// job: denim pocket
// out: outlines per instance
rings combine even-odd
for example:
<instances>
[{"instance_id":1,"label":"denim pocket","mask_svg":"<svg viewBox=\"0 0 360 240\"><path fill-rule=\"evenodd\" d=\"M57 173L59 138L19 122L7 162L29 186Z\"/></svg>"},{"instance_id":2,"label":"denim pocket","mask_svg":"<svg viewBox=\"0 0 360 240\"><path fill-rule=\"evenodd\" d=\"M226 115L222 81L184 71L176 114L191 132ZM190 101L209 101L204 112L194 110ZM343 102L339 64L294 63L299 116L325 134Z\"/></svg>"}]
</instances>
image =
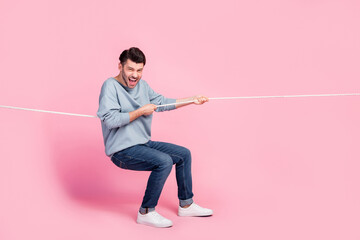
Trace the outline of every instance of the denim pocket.
<instances>
[{"instance_id":1,"label":"denim pocket","mask_svg":"<svg viewBox=\"0 0 360 240\"><path fill-rule=\"evenodd\" d=\"M127 169L126 164L124 162L120 161L119 163L119 167L123 169Z\"/></svg>"},{"instance_id":2,"label":"denim pocket","mask_svg":"<svg viewBox=\"0 0 360 240\"><path fill-rule=\"evenodd\" d=\"M122 161L118 158L114 156L112 156L111 159L114 164L119 167L123 169L127 169L126 163Z\"/></svg>"}]
</instances>

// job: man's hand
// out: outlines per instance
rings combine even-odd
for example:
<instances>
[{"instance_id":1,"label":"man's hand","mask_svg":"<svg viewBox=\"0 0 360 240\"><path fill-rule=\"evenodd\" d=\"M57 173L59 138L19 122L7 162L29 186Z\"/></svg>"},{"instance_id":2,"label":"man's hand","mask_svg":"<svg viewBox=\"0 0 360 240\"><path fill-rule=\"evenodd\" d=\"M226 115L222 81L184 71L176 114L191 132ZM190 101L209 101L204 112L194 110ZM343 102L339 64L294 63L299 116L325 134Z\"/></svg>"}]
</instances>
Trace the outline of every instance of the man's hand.
<instances>
[{"instance_id":1,"label":"man's hand","mask_svg":"<svg viewBox=\"0 0 360 240\"><path fill-rule=\"evenodd\" d=\"M129 111L130 121L131 122L144 115L145 116L151 115L157 108L156 105L152 104L147 104L143 106L134 111L130 112Z\"/></svg>"},{"instance_id":2,"label":"man's hand","mask_svg":"<svg viewBox=\"0 0 360 240\"><path fill-rule=\"evenodd\" d=\"M152 114L157 108L157 106L153 104L147 104L145 105L140 108L142 112L142 116L143 115L147 116Z\"/></svg>"},{"instance_id":3,"label":"man's hand","mask_svg":"<svg viewBox=\"0 0 360 240\"><path fill-rule=\"evenodd\" d=\"M209 101L209 100L206 96L198 95L193 97L194 99L194 103L198 105L200 105L204 103Z\"/></svg>"}]
</instances>

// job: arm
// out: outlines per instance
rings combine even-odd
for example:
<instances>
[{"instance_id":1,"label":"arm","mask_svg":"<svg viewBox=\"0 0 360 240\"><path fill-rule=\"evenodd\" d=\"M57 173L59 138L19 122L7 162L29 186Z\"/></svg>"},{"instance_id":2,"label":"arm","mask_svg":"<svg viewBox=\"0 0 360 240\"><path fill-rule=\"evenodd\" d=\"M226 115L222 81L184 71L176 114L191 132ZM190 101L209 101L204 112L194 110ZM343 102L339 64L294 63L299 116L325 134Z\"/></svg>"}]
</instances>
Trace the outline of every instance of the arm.
<instances>
[{"instance_id":1,"label":"arm","mask_svg":"<svg viewBox=\"0 0 360 240\"><path fill-rule=\"evenodd\" d=\"M157 109L156 105L152 104L147 104L134 111L130 112L129 111L130 121L131 122L143 115L146 116L150 115Z\"/></svg>"},{"instance_id":2,"label":"arm","mask_svg":"<svg viewBox=\"0 0 360 240\"><path fill-rule=\"evenodd\" d=\"M156 110L159 111L163 111L176 109L180 107L188 105L193 104L199 105L209 101L210 100L206 97L201 95L197 95L192 97L180 99L174 99L166 98L163 96L153 91L149 85L144 81L148 89L149 98L151 103L157 105L186 102L189 101L193 101L195 102L180 104L172 105L165 107L161 107Z\"/></svg>"},{"instance_id":3,"label":"arm","mask_svg":"<svg viewBox=\"0 0 360 240\"><path fill-rule=\"evenodd\" d=\"M144 81L143 82L147 89L147 93L149 97L150 103L154 105L171 104L176 102L176 99L168 98L167 98L162 95L157 93ZM172 110L176 108L175 105L171 105L166 107L161 107L154 109L158 112L167 111Z\"/></svg>"},{"instance_id":4,"label":"arm","mask_svg":"<svg viewBox=\"0 0 360 240\"><path fill-rule=\"evenodd\" d=\"M176 107L177 108L178 108L192 104L200 105L204 103L209 101L209 99L205 96L199 95L195 95L197 96L190 97L188 98L178 99L177 98L176 103L186 102L189 101L193 101L195 102L181 104L177 104Z\"/></svg>"},{"instance_id":5,"label":"arm","mask_svg":"<svg viewBox=\"0 0 360 240\"><path fill-rule=\"evenodd\" d=\"M151 115L156 109L156 105L152 104L147 104L131 112L125 113L120 112L119 109L110 109L104 114L99 118L105 123L105 124L109 129L122 127L126 125L140 117L144 115L145 116Z\"/></svg>"}]
</instances>

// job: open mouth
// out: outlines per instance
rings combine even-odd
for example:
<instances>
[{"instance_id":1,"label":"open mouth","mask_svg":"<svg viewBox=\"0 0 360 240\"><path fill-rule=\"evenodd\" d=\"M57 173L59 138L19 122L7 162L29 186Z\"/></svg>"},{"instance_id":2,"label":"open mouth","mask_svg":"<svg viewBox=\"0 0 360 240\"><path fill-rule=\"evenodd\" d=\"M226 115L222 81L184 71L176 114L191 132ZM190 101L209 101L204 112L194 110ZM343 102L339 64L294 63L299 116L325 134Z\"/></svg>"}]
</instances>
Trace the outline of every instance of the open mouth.
<instances>
[{"instance_id":1,"label":"open mouth","mask_svg":"<svg viewBox=\"0 0 360 240\"><path fill-rule=\"evenodd\" d=\"M132 86L133 85L137 82L137 79L135 78L129 78L129 82Z\"/></svg>"}]
</instances>

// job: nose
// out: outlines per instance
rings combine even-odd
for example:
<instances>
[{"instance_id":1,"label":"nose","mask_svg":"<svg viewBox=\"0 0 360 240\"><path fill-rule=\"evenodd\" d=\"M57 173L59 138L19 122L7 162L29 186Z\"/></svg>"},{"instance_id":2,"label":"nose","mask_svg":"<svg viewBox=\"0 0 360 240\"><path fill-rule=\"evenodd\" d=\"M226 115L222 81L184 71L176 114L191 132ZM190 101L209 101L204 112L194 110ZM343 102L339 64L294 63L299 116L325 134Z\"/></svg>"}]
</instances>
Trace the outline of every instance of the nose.
<instances>
[{"instance_id":1,"label":"nose","mask_svg":"<svg viewBox=\"0 0 360 240\"><path fill-rule=\"evenodd\" d=\"M137 72L133 72L132 76L135 78L139 77L138 76L138 73Z\"/></svg>"}]
</instances>

